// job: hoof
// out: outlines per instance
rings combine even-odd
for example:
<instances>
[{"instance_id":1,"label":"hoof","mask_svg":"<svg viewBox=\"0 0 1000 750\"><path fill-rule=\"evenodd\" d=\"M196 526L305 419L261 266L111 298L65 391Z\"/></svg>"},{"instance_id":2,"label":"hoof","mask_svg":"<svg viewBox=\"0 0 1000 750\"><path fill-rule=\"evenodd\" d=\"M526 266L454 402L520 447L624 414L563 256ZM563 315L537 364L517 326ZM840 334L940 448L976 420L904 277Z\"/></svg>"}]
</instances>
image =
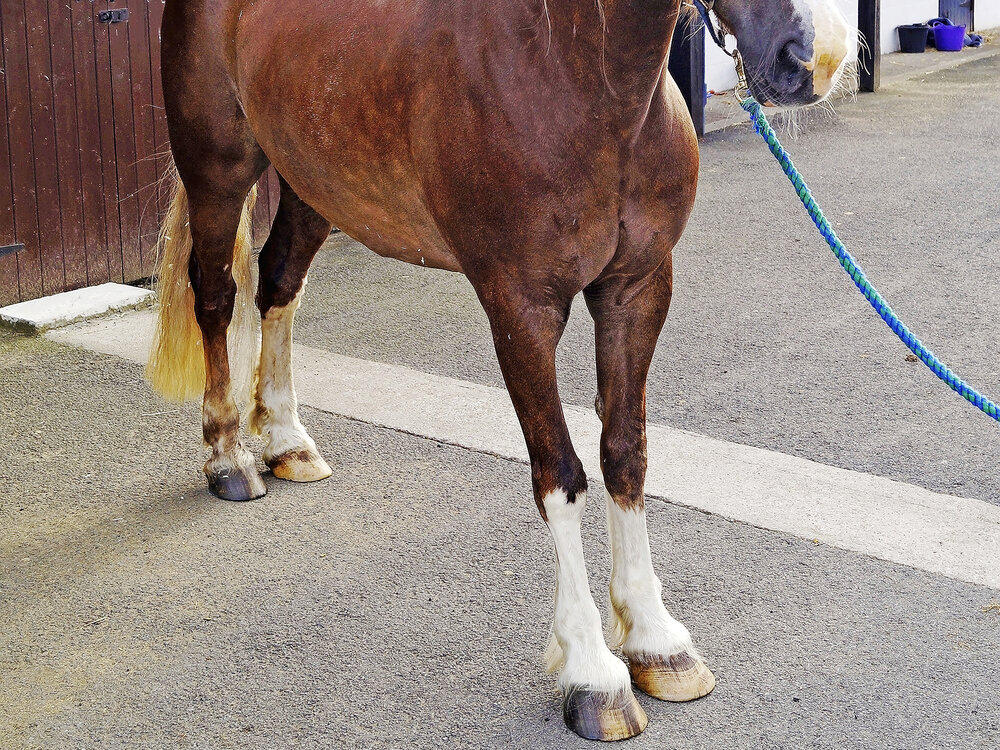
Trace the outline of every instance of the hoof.
<instances>
[{"instance_id":1,"label":"hoof","mask_svg":"<svg viewBox=\"0 0 1000 750\"><path fill-rule=\"evenodd\" d=\"M267 491L262 478L258 472L252 468L248 470L241 470L235 469L223 472L207 473L210 491L219 498L230 501L248 501L264 496Z\"/></svg>"},{"instance_id":2,"label":"hoof","mask_svg":"<svg viewBox=\"0 0 1000 750\"><path fill-rule=\"evenodd\" d=\"M702 661L685 652L667 657L645 655L628 659L631 676L635 686L650 696L666 701L679 702L694 700L710 693L715 688L715 677Z\"/></svg>"},{"instance_id":3,"label":"hoof","mask_svg":"<svg viewBox=\"0 0 1000 750\"><path fill-rule=\"evenodd\" d=\"M647 715L637 701L632 691L626 688L624 692L613 694L582 689L577 689L570 692L564 700L563 711L565 724L580 736L590 740L611 741L623 740L638 735L646 728L648 721Z\"/></svg>"},{"instance_id":4,"label":"hoof","mask_svg":"<svg viewBox=\"0 0 1000 750\"><path fill-rule=\"evenodd\" d=\"M286 480L305 483L318 481L327 478L332 475L332 470L323 458L315 450L303 449L289 452L265 460L275 477Z\"/></svg>"}]
</instances>

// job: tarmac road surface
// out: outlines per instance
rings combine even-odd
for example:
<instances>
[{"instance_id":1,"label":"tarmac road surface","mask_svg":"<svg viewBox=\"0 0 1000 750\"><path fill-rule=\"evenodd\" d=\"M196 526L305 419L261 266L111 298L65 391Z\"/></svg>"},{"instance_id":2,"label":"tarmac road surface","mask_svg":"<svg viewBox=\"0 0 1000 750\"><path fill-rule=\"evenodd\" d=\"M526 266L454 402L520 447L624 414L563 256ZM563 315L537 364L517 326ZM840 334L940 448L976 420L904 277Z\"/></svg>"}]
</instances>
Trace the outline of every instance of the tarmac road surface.
<instances>
[{"instance_id":1,"label":"tarmac road surface","mask_svg":"<svg viewBox=\"0 0 1000 750\"><path fill-rule=\"evenodd\" d=\"M0 736L0 749L222 748L587 748L562 725L554 683L539 664L549 625L554 571L550 542L531 500L528 469L515 459L341 416L307 403L301 416L335 471L330 481L295 486L268 477L268 497L244 505L217 501L204 488L197 405L167 405L151 393L136 362L49 340L0 334ZM669 608L688 626L719 682L713 695L688 705L665 704L640 696L651 725L629 748L994 748L1000 745L1000 588L834 546L654 498L649 501L649 534ZM980 501L975 536L996 533L995 426L914 365L838 270L757 137L740 127L712 135L704 145L700 203L677 256L674 303L648 388L651 423L788 455L906 482L916 497L926 489ZM993 341L997 340L998 134L1000 56L899 83L811 124L789 148L846 242L904 320L954 368L989 394L1000 393ZM334 237L315 265L296 333L312 349L492 386L501 386L483 314L463 278L378 260L343 237ZM563 400L590 409L594 398L592 328L579 305L560 350ZM610 564L598 482L592 482L585 534L592 588L603 609ZM132 313L110 320L126 332L137 318Z\"/></svg>"}]
</instances>

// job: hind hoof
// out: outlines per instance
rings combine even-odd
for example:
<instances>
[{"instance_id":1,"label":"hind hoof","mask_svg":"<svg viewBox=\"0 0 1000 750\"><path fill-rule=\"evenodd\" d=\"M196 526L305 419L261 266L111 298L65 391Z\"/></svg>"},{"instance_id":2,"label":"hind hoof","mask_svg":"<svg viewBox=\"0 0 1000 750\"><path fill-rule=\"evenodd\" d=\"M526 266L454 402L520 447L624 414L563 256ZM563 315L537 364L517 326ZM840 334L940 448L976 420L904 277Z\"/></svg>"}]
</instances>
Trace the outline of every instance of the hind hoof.
<instances>
[{"instance_id":1,"label":"hind hoof","mask_svg":"<svg viewBox=\"0 0 1000 750\"><path fill-rule=\"evenodd\" d=\"M241 502L255 499L264 496L267 490L263 480L259 473L254 469L244 470L234 469L226 471L207 473L209 488L212 494L224 500Z\"/></svg>"},{"instance_id":2,"label":"hind hoof","mask_svg":"<svg viewBox=\"0 0 1000 750\"><path fill-rule=\"evenodd\" d=\"M715 677L701 660L685 652L667 657L645 655L629 658L629 668L633 682L639 689L651 696L665 701L680 702L691 701L709 694L715 688Z\"/></svg>"},{"instance_id":3,"label":"hind hoof","mask_svg":"<svg viewBox=\"0 0 1000 750\"><path fill-rule=\"evenodd\" d=\"M265 460L275 477L291 481L304 483L313 482L328 478L332 475L332 470L326 462L316 451L309 449L302 449L288 452Z\"/></svg>"},{"instance_id":4,"label":"hind hoof","mask_svg":"<svg viewBox=\"0 0 1000 750\"><path fill-rule=\"evenodd\" d=\"M613 694L581 689L572 690L564 699L563 710L564 720L567 726L583 738L608 742L628 739L641 733L648 725L648 718L630 689L626 688L624 692Z\"/></svg>"}]
</instances>

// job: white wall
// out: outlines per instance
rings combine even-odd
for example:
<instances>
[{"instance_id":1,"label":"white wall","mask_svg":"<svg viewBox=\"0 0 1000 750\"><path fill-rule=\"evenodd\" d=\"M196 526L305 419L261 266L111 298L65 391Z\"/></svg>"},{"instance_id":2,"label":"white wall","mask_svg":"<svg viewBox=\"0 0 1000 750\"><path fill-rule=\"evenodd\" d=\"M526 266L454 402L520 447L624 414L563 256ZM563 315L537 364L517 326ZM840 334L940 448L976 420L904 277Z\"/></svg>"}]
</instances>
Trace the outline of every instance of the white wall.
<instances>
[{"instance_id":1,"label":"white wall","mask_svg":"<svg viewBox=\"0 0 1000 750\"><path fill-rule=\"evenodd\" d=\"M899 51L899 42L896 27L900 25L925 22L938 16L939 5L937 0L883 0L881 10L881 50L883 54ZM997 0L986 0L983 5L994 3L1000 4ZM977 6L977 15L979 10Z\"/></svg>"},{"instance_id":2,"label":"white wall","mask_svg":"<svg viewBox=\"0 0 1000 750\"><path fill-rule=\"evenodd\" d=\"M736 87L737 77L735 70L734 60L717 47L706 34L706 57L705 61L706 67L705 75L707 88L718 92L731 90Z\"/></svg>"},{"instance_id":3,"label":"white wall","mask_svg":"<svg viewBox=\"0 0 1000 750\"><path fill-rule=\"evenodd\" d=\"M975 17L975 27L980 30L989 29L1000 27L1000 0L977 0L974 11Z\"/></svg>"},{"instance_id":4,"label":"white wall","mask_svg":"<svg viewBox=\"0 0 1000 750\"><path fill-rule=\"evenodd\" d=\"M855 28L857 27L858 15L858 4L857 0L836 0L836 4L844 15L849 24Z\"/></svg>"}]
</instances>

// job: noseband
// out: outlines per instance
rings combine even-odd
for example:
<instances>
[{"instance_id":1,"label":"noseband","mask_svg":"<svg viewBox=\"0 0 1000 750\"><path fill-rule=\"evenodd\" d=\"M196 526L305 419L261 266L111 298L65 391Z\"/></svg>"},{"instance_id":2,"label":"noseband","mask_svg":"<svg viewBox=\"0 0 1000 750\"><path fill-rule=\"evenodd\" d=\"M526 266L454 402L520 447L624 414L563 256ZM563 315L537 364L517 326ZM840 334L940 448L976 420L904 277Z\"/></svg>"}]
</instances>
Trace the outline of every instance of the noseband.
<instances>
[{"instance_id":1,"label":"noseband","mask_svg":"<svg viewBox=\"0 0 1000 750\"><path fill-rule=\"evenodd\" d=\"M738 78L738 82L735 94L739 100L743 100L750 96L749 86L747 81L743 59L737 47L730 51L725 42L727 34L721 23L716 23L712 17L716 0L687 0L691 5L698 11L711 38L727 55L732 57L734 61Z\"/></svg>"},{"instance_id":2,"label":"noseband","mask_svg":"<svg viewBox=\"0 0 1000 750\"><path fill-rule=\"evenodd\" d=\"M690 4L698 11L712 40L723 50L730 54L726 48L725 38L726 32L722 29L721 24L717 25L712 19L711 15L714 10L715 0L690 0Z\"/></svg>"}]
</instances>

